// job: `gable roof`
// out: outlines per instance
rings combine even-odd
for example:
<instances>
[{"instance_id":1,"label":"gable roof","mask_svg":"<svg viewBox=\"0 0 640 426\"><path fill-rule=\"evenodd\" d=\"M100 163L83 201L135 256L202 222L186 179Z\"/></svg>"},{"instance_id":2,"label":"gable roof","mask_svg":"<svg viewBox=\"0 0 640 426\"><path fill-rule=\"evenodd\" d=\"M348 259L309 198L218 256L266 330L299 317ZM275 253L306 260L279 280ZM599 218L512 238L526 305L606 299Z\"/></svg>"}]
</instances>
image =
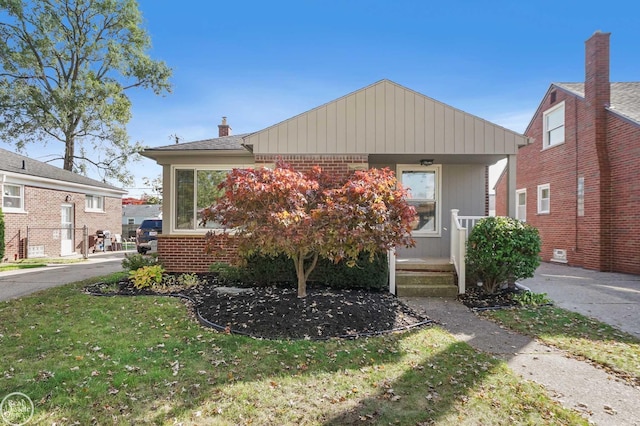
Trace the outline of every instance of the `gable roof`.
<instances>
[{"instance_id":1,"label":"gable roof","mask_svg":"<svg viewBox=\"0 0 640 426\"><path fill-rule=\"evenodd\" d=\"M610 105L607 110L640 124L640 82L611 82ZM554 83L552 84L584 99L584 83Z\"/></svg>"},{"instance_id":2,"label":"gable roof","mask_svg":"<svg viewBox=\"0 0 640 426\"><path fill-rule=\"evenodd\" d=\"M20 175L27 177L34 177L85 186L98 188L125 195L126 191L112 185L69 171L65 170L31 158L0 148L0 173L5 172Z\"/></svg>"},{"instance_id":3,"label":"gable roof","mask_svg":"<svg viewBox=\"0 0 640 426\"><path fill-rule=\"evenodd\" d=\"M440 102L386 79L380 81L245 137L244 142L257 154L442 154L514 154L518 147L527 143L525 136Z\"/></svg>"},{"instance_id":4,"label":"gable roof","mask_svg":"<svg viewBox=\"0 0 640 426\"><path fill-rule=\"evenodd\" d=\"M212 150L247 150L243 145L243 138L249 134L240 134L238 135L233 135L190 142L173 144L164 146L145 149L145 152L164 151L162 152L179 151L189 151Z\"/></svg>"}]
</instances>

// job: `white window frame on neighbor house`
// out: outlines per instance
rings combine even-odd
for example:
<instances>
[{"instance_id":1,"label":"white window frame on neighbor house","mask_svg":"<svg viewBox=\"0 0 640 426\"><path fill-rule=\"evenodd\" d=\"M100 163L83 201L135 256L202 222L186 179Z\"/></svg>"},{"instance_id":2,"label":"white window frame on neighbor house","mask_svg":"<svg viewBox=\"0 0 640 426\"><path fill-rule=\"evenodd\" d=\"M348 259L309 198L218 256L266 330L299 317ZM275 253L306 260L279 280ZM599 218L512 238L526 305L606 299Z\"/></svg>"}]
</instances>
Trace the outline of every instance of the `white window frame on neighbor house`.
<instances>
[{"instance_id":1,"label":"white window frame on neighbor house","mask_svg":"<svg viewBox=\"0 0 640 426\"><path fill-rule=\"evenodd\" d=\"M515 210L516 214L516 219L521 221L526 222L526 211L527 203L526 196L527 192L526 189L522 189L516 190L516 198L515 196L516 208ZM525 202L521 203L522 199Z\"/></svg>"},{"instance_id":2,"label":"white window frame on neighbor house","mask_svg":"<svg viewBox=\"0 0 640 426\"><path fill-rule=\"evenodd\" d=\"M564 101L543 112L543 149L545 149L565 143L565 103Z\"/></svg>"},{"instance_id":3,"label":"white window frame on neighbor house","mask_svg":"<svg viewBox=\"0 0 640 426\"><path fill-rule=\"evenodd\" d=\"M90 212L104 212L104 196L102 196L91 194L85 194L85 211Z\"/></svg>"},{"instance_id":4,"label":"white window frame on neighbor house","mask_svg":"<svg viewBox=\"0 0 640 426\"><path fill-rule=\"evenodd\" d=\"M441 208L442 201L441 190L442 186L441 183L442 169L441 165L424 166L416 165L397 165L396 174L399 180L406 188L410 186L406 182L402 182L404 173L421 173L419 172L433 173L434 180L433 197L419 198L408 198L408 202L413 205L434 203L434 219L433 230L414 230L411 234L415 237L441 237L441 225L442 221Z\"/></svg>"},{"instance_id":5,"label":"white window frame on neighbor house","mask_svg":"<svg viewBox=\"0 0 640 426\"><path fill-rule=\"evenodd\" d=\"M537 214L550 214L550 184L537 185ZM547 192L546 197L543 196L545 189Z\"/></svg>"},{"instance_id":6,"label":"white window frame on neighbor house","mask_svg":"<svg viewBox=\"0 0 640 426\"><path fill-rule=\"evenodd\" d=\"M20 213L25 212L24 207L24 185L5 183L3 183L2 194L3 194L2 209L5 212L16 213ZM8 193L11 188L17 189L18 194L12 193Z\"/></svg>"},{"instance_id":7,"label":"white window frame on neighbor house","mask_svg":"<svg viewBox=\"0 0 640 426\"><path fill-rule=\"evenodd\" d=\"M218 172L223 171L228 173L235 168L253 168L254 164L248 165L232 165L223 164L219 165L172 165L171 170L172 188L171 195L172 199L171 226L171 233L202 234L212 230L221 229L221 225L209 222L205 228L198 225L199 222L197 200L197 172L203 172L214 171ZM184 172L184 177L188 180L188 171L192 172L193 186L191 204L186 198L183 200L179 199L183 197L188 197L189 193L185 190L179 191L178 184L178 172ZM188 210L180 214L181 202L185 203L184 207ZM178 224L186 218L188 222L181 226Z\"/></svg>"}]
</instances>

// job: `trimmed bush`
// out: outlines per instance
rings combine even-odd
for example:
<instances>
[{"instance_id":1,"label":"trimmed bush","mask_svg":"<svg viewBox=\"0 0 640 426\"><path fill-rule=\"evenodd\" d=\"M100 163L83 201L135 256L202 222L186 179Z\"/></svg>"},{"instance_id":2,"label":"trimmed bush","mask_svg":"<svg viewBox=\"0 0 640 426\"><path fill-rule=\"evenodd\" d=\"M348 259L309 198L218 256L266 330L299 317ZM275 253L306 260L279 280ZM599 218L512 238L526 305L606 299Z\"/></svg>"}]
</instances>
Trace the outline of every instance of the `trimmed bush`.
<instances>
[{"instance_id":1,"label":"trimmed bush","mask_svg":"<svg viewBox=\"0 0 640 426\"><path fill-rule=\"evenodd\" d=\"M140 289L144 289L156 286L162 283L164 272L164 268L160 265L154 265L152 266L145 266L135 270L131 270L129 273L129 277L131 280L135 288Z\"/></svg>"},{"instance_id":2,"label":"trimmed bush","mask_svg":"<svg viewBox=\"0 0 640 426\"><path fill-rule=\"evenodd\" d=\"M388 261L386 253L380 253L374 256L373 261L369 261L369 253L361 253L355 265L349 267L345 261L335 263L327 259L319 259L316 267L309 278L309 281L340 289L353 289L358 288L374 290L383 290L388 288ZM259 285L288 284L294 285L297 281L295 269L290 259L283 255L273 257L254 255L244 260L246 265L241 268L244 272L244 277L237 277Z\"/></svg>"},{"instance_id":3,"label":"trimmed bush","mask_svg":"<svg viewBox=\"0 0 640 426\"><path fill-rule=\"evenodd\" d=\"M471 282L482 281L484 293L495 293L504 284L513 283L517 280L532 277L540 262L539 254L541 245L538 230L530 225L515 219L507 217L489 217L480 220L473 228L467 243L466 271Z\"/></svg>"}]
</instances>

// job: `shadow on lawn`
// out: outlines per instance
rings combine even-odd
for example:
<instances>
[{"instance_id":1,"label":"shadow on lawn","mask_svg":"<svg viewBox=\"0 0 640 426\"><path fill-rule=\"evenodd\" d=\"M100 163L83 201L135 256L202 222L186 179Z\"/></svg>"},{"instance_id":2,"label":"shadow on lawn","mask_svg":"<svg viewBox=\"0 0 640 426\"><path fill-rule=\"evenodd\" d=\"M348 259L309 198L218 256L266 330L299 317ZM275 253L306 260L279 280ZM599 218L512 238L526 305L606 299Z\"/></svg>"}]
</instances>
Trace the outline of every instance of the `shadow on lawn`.
<instances>
[{"instance_id":1,"label":"shadow on lawn","mask_svg":"<svg viewBox=\"0 0 640 426\"><path fill-rule=\"evenodd\" d=\"M377 395L363 400L353 409L340 414L324 423L329 426L376 423L385 424L423 424L430 424L447 415L459 404L464 404L470 390L484 381L498 365L498 361L481 356L482 361L476 364L479 355L466 343L457 342L451 344L433 356L425 358L421 364L409 369L399 378L381 389Z\"/></svg>"}]
</instances>

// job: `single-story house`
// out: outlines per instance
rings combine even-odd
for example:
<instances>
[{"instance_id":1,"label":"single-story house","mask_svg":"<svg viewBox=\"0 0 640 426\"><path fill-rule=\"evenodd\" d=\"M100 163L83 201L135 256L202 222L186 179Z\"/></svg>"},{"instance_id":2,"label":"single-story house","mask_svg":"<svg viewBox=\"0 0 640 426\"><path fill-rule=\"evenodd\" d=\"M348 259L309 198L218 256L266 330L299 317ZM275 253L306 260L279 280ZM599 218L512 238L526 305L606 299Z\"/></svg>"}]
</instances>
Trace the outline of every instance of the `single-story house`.
<instances>
[{"instance_id":1,"label":"single-story house","mask_svg":"<svg viewBox=\"0 0 640 426\"><path fill-rule=\"evenodd\" d=\"M414 248L399 248L396 254L398 260L441 260L448 265L452 255L452 243L460 243L457 236L452 240L451 211L456 210L463 216L486 216L489 212L488 167L502 159L508 159L509 170L515 170L517 148L527 143L527 137L457 109L385 79L254 133L233 135L224 117L217 138L145 149L143 155L154 160L163 167L163 234L158 236L158 254L166 268L171 271L205 272L212 262L231 260L234 250L227 250L229 258L218 258L204 254L204 235L208 230L199 225L198 214L209 200L200 193L210 188L210 180L219 181L231 168L271 166L280 158L302 172L315 164L336 174L346 174L358 169L390 167L412 194L411 203L416 206L420 220L413 233L417 243ZM232 248L234 243L221 236L219 244ZM515 171L510 179L515 186Z\"/></svg>"},{"instance_id":2,"label":"single-story house","mask_svg":"<svg viewBox=\"0 0 640 426\"><path fill-rule=\"evenodd\" d=\"M68 256L82 253L85 229L87 234L87 253L94 250L97 240L97 230L110 230L113 234L118 233L121 228L120 220L122 207L121 198L126 191L113 186L0 148L0 176L2 187L2 209L5 221L5 260L15 260L34 257L49 257Z\"/></svg>"}]
</instances>

